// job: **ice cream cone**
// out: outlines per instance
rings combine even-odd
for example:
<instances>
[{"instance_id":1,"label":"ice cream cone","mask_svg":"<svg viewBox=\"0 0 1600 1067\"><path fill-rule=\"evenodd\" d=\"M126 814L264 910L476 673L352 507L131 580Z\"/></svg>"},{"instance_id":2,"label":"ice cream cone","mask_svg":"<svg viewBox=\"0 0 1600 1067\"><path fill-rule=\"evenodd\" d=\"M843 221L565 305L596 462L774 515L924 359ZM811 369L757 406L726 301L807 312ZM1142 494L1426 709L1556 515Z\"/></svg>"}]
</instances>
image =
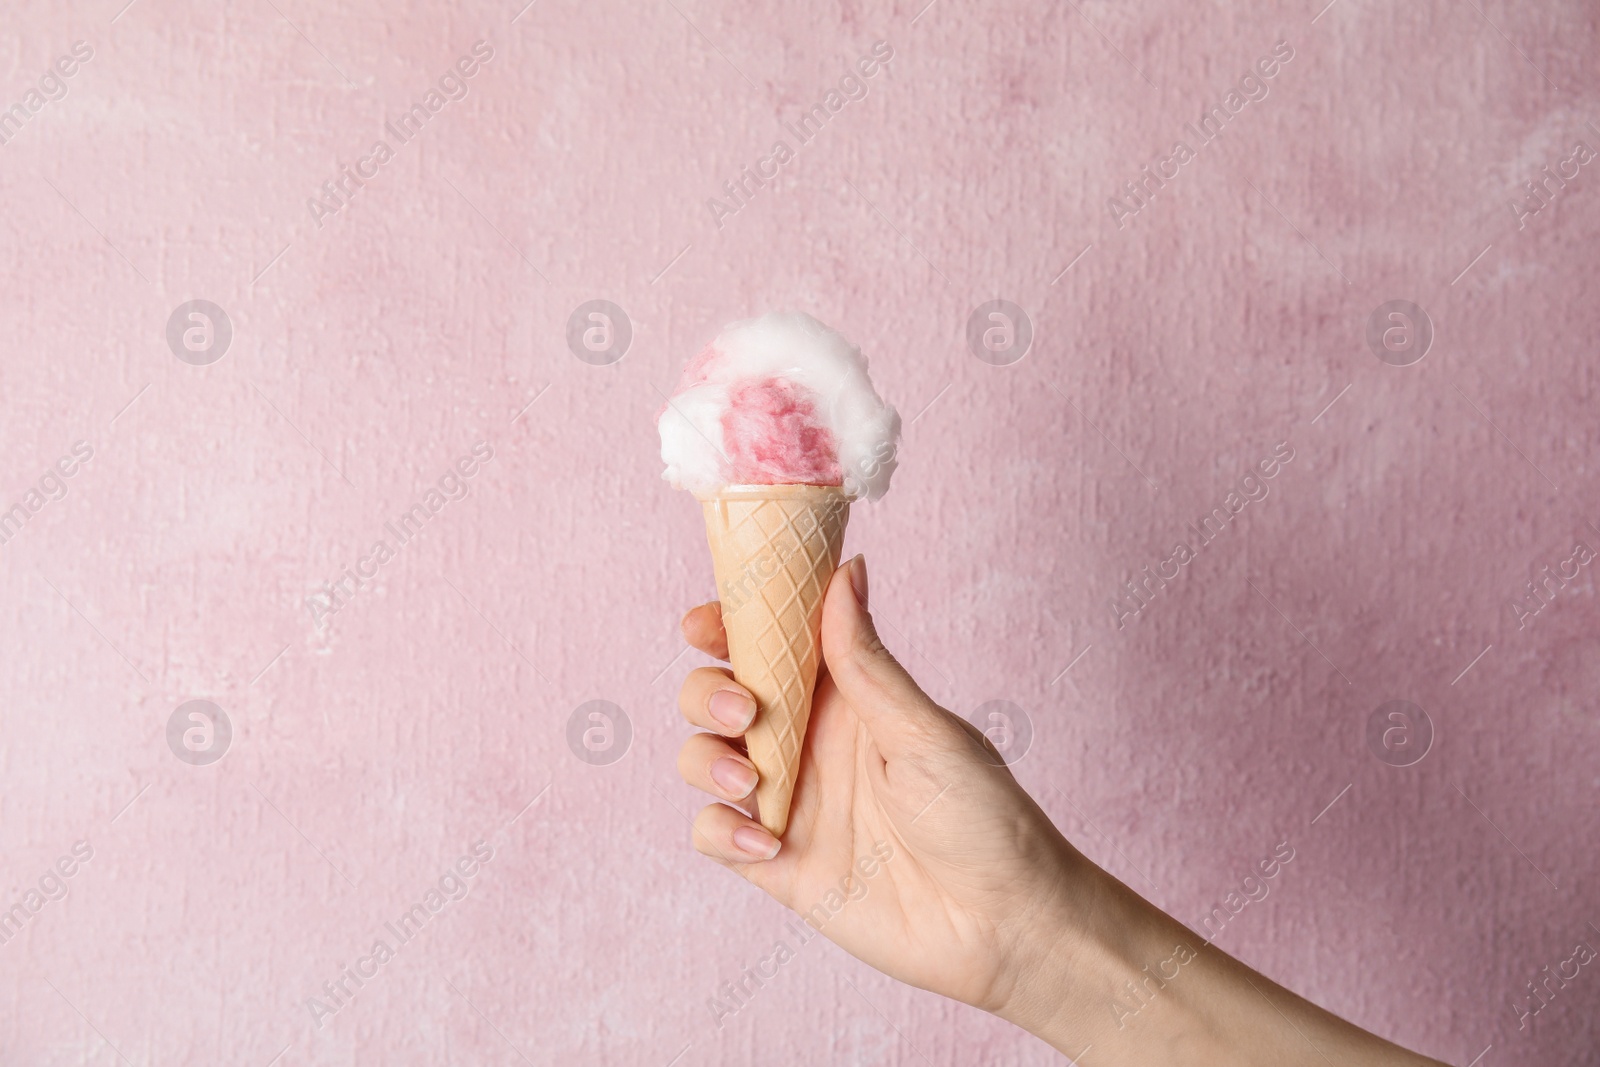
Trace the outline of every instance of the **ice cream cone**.
<instances>
[{"instance_id":1,"label":"ice cream cone","mask_svg":"<svg viewBox=\"0 0 1600 1067\"><path fill-rule=\"evenodd\" d=\"M820 624L824 593L838 563L851 498L839 487L804 485L731 486L715 494L701 496L734 676L756 699L758 711L744 738L759 775L755 795L760 823L780 837L787 826L820 658Z\"/></svg>"}]
</instances>

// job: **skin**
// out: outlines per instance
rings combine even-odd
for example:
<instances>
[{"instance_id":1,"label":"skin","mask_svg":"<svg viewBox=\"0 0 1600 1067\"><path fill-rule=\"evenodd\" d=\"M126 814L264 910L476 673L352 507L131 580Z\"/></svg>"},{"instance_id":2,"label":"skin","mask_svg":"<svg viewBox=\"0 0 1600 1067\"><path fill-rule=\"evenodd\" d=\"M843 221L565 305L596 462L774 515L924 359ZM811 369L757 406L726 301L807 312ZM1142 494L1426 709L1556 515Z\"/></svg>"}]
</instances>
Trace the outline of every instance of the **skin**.
<instances>
[{"instance_id":1,"label":"skin","mask_svg":"<svg viewBox=\"0 0 1600 1067\"><path fill-rule=\"evenodd\" d=\"M737 873L796 912L824 917L819 930L842 948L891 977L1007 1018L1088 1067L1146 1064L1203 1065L1438 1064L1373 1036L1290 993L1211 946L1081 855L1066 841L974 727L932 701L880 642L867 609L866 562L859 556L838 568L827 589L822 622L823 658L789 822L781 845L752 818L748 801L757 777L739 739L756 711L753 700L725 668L692 670L679 693L680 711L703 732L688 738L679 755L683 780L721 800L699 811L692 833L696 850ZM718 603L690 610L681 624L688 642L716 658L728 657ZM851 873L866 891L838 908L840 881ZM860 860L892 852L863 879Z\"/></svg>"}]
</instances>

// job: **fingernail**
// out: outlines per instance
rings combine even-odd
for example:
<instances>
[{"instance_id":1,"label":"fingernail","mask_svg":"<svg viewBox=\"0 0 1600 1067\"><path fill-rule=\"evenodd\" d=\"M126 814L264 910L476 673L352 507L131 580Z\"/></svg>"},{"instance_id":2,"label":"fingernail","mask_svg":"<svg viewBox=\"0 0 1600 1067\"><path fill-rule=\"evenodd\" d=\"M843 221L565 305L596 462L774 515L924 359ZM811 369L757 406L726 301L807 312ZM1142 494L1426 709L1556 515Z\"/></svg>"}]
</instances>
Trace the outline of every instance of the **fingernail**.
<instances>
[{"instance_id":1,"label":"fingernail","mask_svg":"<svg viewBox=\"0 0 1600 1067\"><path fill-rule=\"evenodd\" d=\"M723 726L730 730L741 732L750 724L757 708L751 699L738 692L726 689L717 691L710 696L708 708L711 717Z\"/></svg>"},{"instance_id":2,"label":"fingernail","mask_svg":"<svg viewBox=\"0 0 1600 1067\"><path fill-rule=\"evenodd\" d=\"M849 562L849 574L851 585L860 606L865 609L868 603L868 579L864 555L859 554Z\"/></svg>"},{"instance_id":3,"label":"fingernail","mask_svg":"<svg viewBox=\"0 0 1600 1067\"><path fill-rule=\"evenodd\" d=\"M734 845L746 855L758 860L770 860L776 856L781 846L779 840L764 830L756 827L742 826L734 831L732 837Z\"/></svg>"},{"instance_id":4,"label":"fingernail","mask_svg":"<svg viewBox=\"0 0 1600 1067\"><path fill-rule=\"evenodd\" d=\"M757 773L752 767L733 757L722 757L713 762L710 769L710 776L729 798L737 800L747 797L757 784Z\"/></svg>"}]
</instances>

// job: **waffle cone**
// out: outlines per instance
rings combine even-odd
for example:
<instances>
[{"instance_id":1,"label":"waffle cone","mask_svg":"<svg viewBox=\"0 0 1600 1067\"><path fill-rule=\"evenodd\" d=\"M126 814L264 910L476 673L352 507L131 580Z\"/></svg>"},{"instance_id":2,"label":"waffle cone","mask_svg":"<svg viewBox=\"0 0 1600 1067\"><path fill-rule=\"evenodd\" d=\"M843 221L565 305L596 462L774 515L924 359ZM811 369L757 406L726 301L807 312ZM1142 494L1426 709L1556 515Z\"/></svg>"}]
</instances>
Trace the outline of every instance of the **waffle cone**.
<instances>
[{"instance_id":1,"label":"waffle cone","mask_svg":"<svg viewBox=\"0 0 1600 1067\"><path fill-rule=\"evenodd\" d=\"M839 487L803 485L731 486L720 493L701 497L734 676L757 700L757 714L745 737L749 754L760 776L755 794L760 822L773 834L781 837L787 825L820 659L820 624L824 592L839 561L850 499Z\"/></svg>"}]
</instances>

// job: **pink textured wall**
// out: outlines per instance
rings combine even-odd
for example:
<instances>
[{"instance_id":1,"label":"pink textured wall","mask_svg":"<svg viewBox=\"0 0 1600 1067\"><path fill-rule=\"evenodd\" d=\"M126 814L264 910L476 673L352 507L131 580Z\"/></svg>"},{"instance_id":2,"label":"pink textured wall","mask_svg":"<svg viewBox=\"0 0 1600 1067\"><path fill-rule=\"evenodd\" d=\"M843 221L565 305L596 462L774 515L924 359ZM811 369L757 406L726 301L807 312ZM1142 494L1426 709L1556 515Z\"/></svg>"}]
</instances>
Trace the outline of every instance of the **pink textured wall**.
<instances>
[{"instance_id":1,"label":"pink textured wall","mask_svg":"<svg viewBox=\"0 0 1600 1067\"><path fill-rule=\"evenodd\" d=\"M7 1064L1043 1064L1059 1058L1009 1025L876 976L819 938L720 1026L707 1002L785 935L786 912L689 850L687 817L702 801L676 779L681 611L713 593L697 507L660 482L652 418L679 365L725 321L772 308L805 308L860 342L907 425L894 491L853 515L847 550L867 552L882 631L934 696L964 714L997 699L1023 708L1034 735L1015 772L1087 854L1192 925L1284 841L1296 858L1221 930L1223 947L1360 1024L1457 1064L1579 1063L1600 1041L1600 968L1587 967L1519 1030L1527 983L1586 943L1599 949L1600 636L1593 563L1522 614L1511 605L1538 571L1600 549L1595 272L1600 166L1574 161L1600 142L1593 5L1318 0L1290 4L744 3L363 3L14 0L0 42L1 129L0 504L26 516L0 547L0 906L24 901L24 929L0 945L0 1062ZM1119 594L1282 442L1294 458L1136 614ZM443 879L455 895L320 1029L307 1004ZM968 350L968 315L997 297L1026 310L1035 336L1021 361L994 367ZM1368 717L1393 699L1421 706L1436 734L1421 763L1390 767L1367 745ZM1391 299L1422 305L1435 337L1420 363L1382 363L1365 341L1369 315ZM566 344L568 316L590 299L624 308L633 338L618 363L581 362ZM609 766L580 762L566 740L573 710L594 699L624 708L633 736ZM233 734L220 762L183 763L167 739L175 708L197 699L222 708ZM225 310L232 341L208 366L176 358L168 318L193 298ZM1293 52L1211 145L1184 129L1282 41ZM881 40L893 55L808 143L788 128ZM385 131L481 41L493 52L412 138ZM1195 152L1145 204L1106 202L1181 141ZM335 612L318 593L383 539L393 552ZM348 164L372 175L350 201L307 205ZM1578 172L1539 209L1524 187L1546 167ZM721 186L761 165L779 176L740 205ZM385 528L419 501L431 517L404 545Z\"/></svg>"}]
</instances>

